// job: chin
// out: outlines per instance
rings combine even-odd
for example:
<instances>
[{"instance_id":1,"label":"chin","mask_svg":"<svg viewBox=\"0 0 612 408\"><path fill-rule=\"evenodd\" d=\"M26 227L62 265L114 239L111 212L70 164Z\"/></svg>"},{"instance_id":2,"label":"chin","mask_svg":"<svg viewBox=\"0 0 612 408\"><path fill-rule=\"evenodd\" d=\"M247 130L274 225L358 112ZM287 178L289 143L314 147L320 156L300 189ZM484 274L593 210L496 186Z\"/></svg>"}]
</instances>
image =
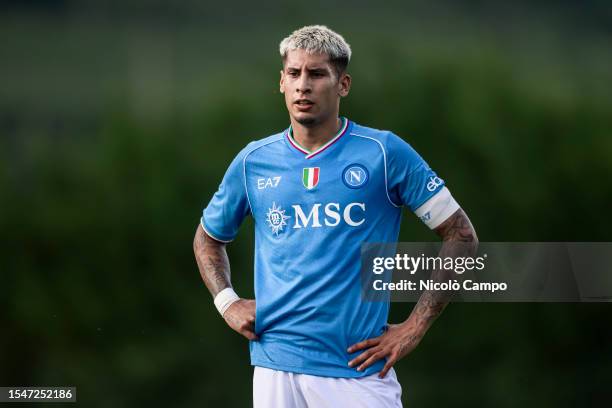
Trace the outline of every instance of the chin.
<instances>
[{"instance_id":1,"label":"chin","mask_svg":"<svg viewBox=\"0 0 612 408\"><path fill-rule=\"evenodd\" d=\"M312 126L317 124L317 122L318 122L316 117L295 117L296 121L302 125L307 127Z\"/></svg>"},{"instance_id":2,"label":"chin","mask_svg":"<svg viewBox=\"0 0 612 408\"><path fill-rule=\"evenodd\" d=\"M316 125L320 122L320 118L313 114L309 113L301 112L297 112L297 113L298 114L294 115L294 118L297 122L303 126L308 127L310 127Z\"/></svg>"}]
</instances>

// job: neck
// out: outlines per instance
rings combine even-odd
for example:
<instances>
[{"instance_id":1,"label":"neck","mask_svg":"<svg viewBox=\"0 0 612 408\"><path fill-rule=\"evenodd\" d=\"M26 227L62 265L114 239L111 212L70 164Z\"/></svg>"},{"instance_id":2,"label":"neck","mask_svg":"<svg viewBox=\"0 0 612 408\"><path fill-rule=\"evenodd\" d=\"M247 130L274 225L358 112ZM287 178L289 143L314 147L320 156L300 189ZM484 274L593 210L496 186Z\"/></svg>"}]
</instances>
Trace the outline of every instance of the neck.
<instances>
[{"instance_id":1,"label":"neck","mask_svg":"<svg viewBox=\"0 0 612 408\"><path fill-rule=\"evenodd\" d=\"M324 145L336 135L342 126L342 120L336 116L332 116L327 120L314 126L308 127L301 124L291 118L292 135L295 141L301 146L311 152L312 152Z\"/></svg>"}]
</instances>

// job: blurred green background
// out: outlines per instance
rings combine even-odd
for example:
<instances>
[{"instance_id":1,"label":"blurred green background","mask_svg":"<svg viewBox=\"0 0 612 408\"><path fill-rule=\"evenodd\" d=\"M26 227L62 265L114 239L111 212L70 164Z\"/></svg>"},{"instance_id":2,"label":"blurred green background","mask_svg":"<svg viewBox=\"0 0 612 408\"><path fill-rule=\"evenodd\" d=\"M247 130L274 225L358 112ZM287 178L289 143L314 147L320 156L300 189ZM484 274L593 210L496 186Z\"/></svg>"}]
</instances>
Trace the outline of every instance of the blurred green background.
<instances>
[{"instance_id":1,"label":"blurred green background","mask_svg":"<svg viewBox=\"0 0 612 408\"><path fill-rule=\"evenodd\" d=\"M250 407L252 387L247 342L223 324L199 275L192 253L192 238L201 213L234 155L249 141L283 130L289 122L278 87L279 69L278 42L292 30L307 24L325 24L343 34L353 49L351 95L342 102L341 113L362 124L392 130L411 143L442 176L473 221L481 241L611 241L608 213L612 196L612 8L607 1L516 2L495 4L483 1L306 3L209 3L192 1L0 1L0 385L75 385L80 405L89 407L194 406ZM406 406L587 407L610 399L612 356L609 304L451 304L417 349L396 366ZM238 239L228 247L237 293L252 297L253 223L246 222ZM408 241L432 240L436 237L413 216L406 214L400 239ZM393 304L392 322L405 318L413 305Z\"/></svg>"}]
</instances>

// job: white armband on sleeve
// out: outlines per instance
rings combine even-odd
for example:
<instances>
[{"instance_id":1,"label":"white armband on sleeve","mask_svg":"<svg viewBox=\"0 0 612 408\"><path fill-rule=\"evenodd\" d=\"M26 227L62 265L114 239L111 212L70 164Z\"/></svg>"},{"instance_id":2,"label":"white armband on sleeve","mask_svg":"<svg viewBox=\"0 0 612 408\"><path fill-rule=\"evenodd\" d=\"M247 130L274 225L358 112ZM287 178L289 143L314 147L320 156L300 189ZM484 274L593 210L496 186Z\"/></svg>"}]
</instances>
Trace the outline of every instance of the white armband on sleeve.
<instances>
[{"instance_id":1,"label":"white armband on sleeve","mask_svg":"<svg viewBox=\"0 0 612 408\"><path fill-rule=\"evenodd\" d=\"M225 312L232 304L240 299L238 295L234 291L231 287L229 287L224 289L217 294L214 299L214 303L221 316L223 316Z\"/></svg>"},{"instance_id":2,"label":"white armband on sleeve","mask_svg":"<svg viewBox=\"0 0 612 408\"><path fill-rule=\"evenodd\" d=\"M456 211L460 208L459 204L455 201L447 187L443 187L441 190L415 210L415 214L431 229L435 228L445 221Z\"/></svg>"}]
</instances>

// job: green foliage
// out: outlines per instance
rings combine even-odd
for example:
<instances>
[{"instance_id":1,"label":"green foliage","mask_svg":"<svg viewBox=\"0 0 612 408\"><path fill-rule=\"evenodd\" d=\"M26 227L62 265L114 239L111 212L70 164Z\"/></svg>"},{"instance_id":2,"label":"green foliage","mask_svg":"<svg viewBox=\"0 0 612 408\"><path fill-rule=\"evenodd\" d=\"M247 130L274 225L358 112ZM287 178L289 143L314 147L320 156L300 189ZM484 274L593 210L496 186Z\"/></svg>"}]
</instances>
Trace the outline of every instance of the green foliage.
<instances>
[{"instance_id":1,"label":"green foliage","mask_svg":"<svg viewBox=\"0 0 612 408\"><path fill-rule=\"evenodd\" d=\"M208 43L211 32L191 26L169 30L138 26L122 33L100 25L57 26L45 18L36 25L26 18L21 25L7 22L0 31L12 39L4 50L0 96L1 288L0 384L76 385L80 402L87 406L249 406L251 398L251 372L246 341L228 329L218 316L193 260L191 241L202 210L217 187L229 162L245 144L281 130L289 124L277 84L279 64L273 49L282 31L227 32L229 49ZM342 113L361 124L392 130L409 141L442 176L474 222L481 241L610 241L609 224L604 217L612 192L609 180L612 170L612 99L605 87L610 83L612 58L597 37L586 37L560 50L542 34L534 42L505 47L503 37L482 37L464 21L452 34L400 24L365 33L338 20L356 52L351 67L354 83L350 97L342 102ZM600 332L606 305L451 305L418 349L396 367L404 388L406 406L579 406L603 393L604 368L610 364L609 340ZM253 221L248 221L229 249L235 287L243 296L252 296ZM401 238L408 241L432 240L434 236L411 215L406 213ZM19 53L46 35L52 40L44 53ZM404 319L411 305L394 304L393 320ZM425 41L414 40L420 28Z\"/></svg>"}]
</instances>

